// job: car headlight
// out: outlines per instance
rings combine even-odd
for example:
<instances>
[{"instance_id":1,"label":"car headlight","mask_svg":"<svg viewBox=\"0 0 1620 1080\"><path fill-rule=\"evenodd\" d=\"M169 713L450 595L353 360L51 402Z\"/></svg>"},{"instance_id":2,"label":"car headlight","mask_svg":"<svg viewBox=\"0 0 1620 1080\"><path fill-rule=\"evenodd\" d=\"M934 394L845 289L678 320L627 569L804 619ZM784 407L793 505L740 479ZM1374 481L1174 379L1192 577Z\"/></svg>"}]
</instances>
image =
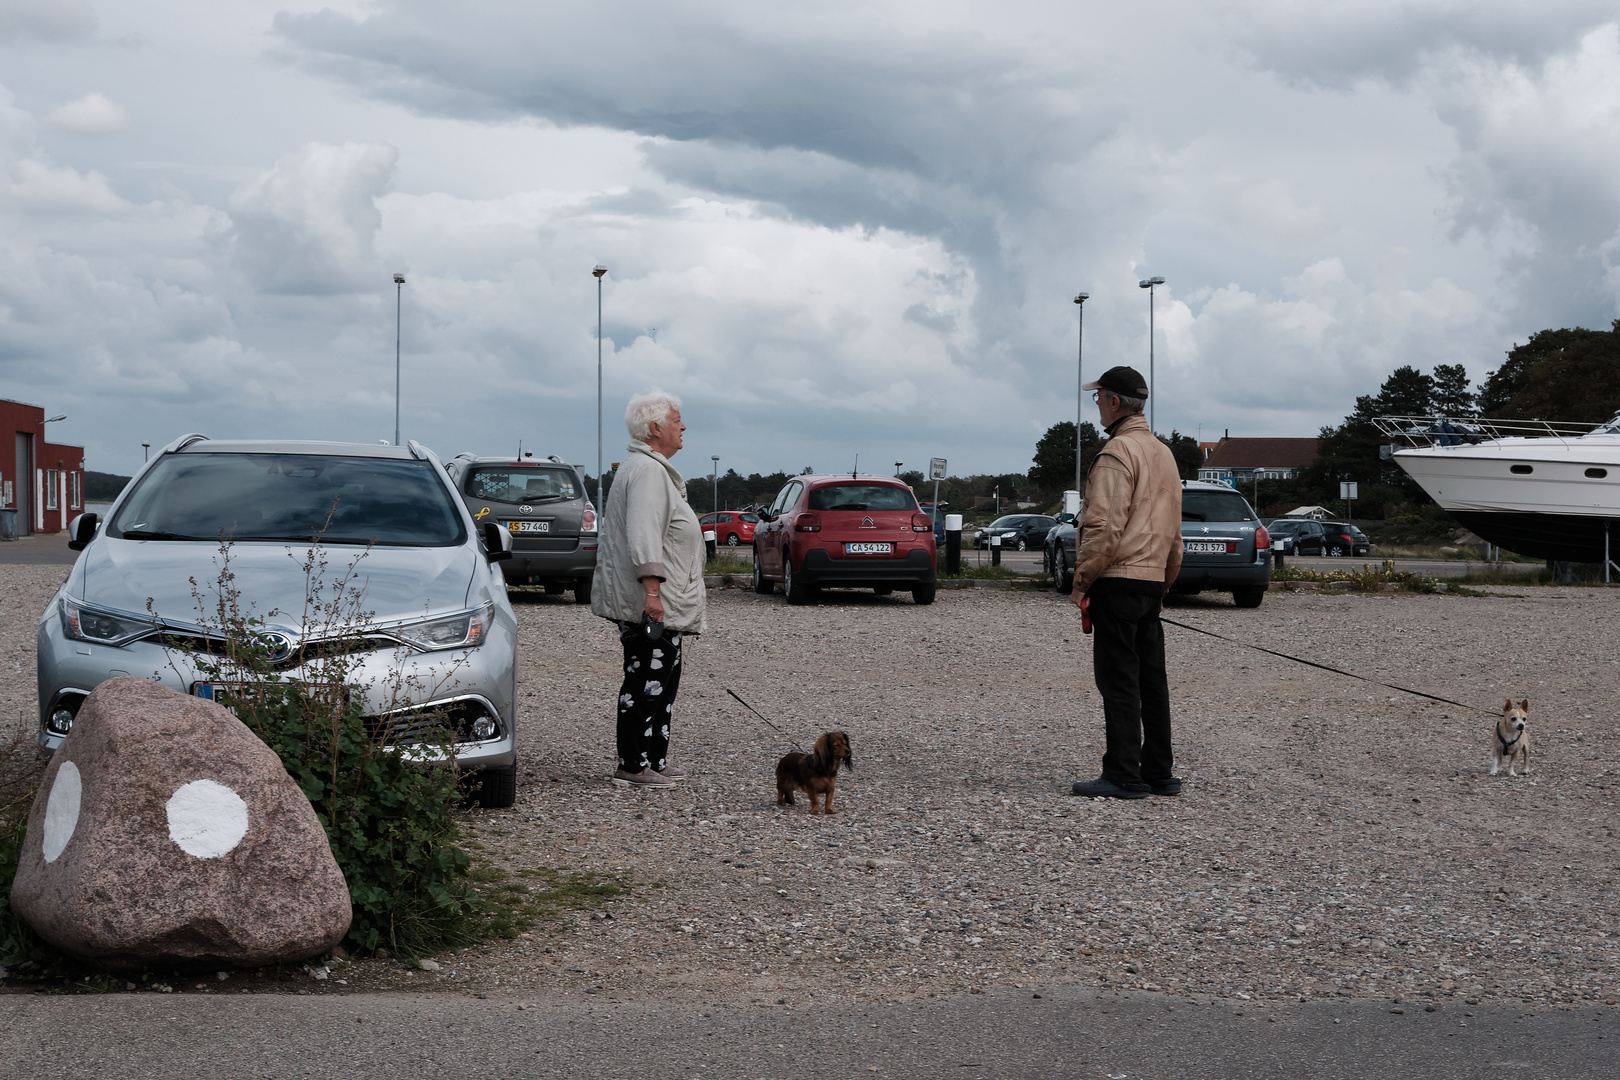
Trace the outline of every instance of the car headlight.
<instances>
[{"instance_id":1,"label":"car headlight","mask_svg":"<svg viewBox=\"0 0 1620 1080\"><path fill-rule=\"evenodd\" d=\"M114 646L120 646L153 633L158 629L155 620L94 608L65 597L60 603L59 613L64 633L71 639Z\"/></svg>"},{"instance_id":2,"label":"car headlight","mask_svg":"<svg viewBox=\"0 0 1620 1080\"><path fill-rule=\"evenodd\" d=\"M393 636L418 649L429 651L457 648L472 648L481 645L487 636L494 611L494 604L490 602L471 610L452 615L400 626L392 631Z\"/></svg>"}]
</instances>

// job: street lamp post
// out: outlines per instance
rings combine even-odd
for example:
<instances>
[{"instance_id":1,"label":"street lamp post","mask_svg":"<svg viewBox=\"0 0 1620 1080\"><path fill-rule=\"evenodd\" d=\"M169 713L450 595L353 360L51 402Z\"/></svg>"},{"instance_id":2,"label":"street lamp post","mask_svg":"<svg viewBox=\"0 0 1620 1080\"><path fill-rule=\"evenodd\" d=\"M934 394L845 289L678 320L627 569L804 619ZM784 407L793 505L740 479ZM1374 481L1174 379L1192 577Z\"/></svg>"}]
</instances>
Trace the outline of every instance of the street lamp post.
<instances>
[{"instance_id":1,"label":"street lamp post","mask_svg":"<svg viewBox=\"0 0 1620 1080\"><path fill-rule=\"evenodd\" d=\"M1077 385L1083 388L1077 391L1076 435L1077 440L1076 447L1077 452L1075 482L1075 491L1082 491L1082 478L1083 444L1082 431L1084 402L1083 355L1083 304L1089 297L1089 293L1078 293L1072 302L1077 306L1079 321L1077 344Z\"/></svg>"},{"instance_id":2,"label":"street lamp post","mask_svg":"<svg viewBox=\"0 0 1620 1080\"><path fill-rule=\"evenodd\" d=\"M711 460L713 463L712 475L713 489L713 501L712 512L718 512L718 467L719 455L711 455Z\"/></svg>"},{"instance_id":3,"label":"street lamp post","mask_svg":"<svg viewBox=\"0 0 1620 1080\"><path fill-rule=\"evenodd\" d=\"M143 463L149 461L149 450L150 444L142 442L143 452Z\"/></svg>"},{"instance_id":4,"label":"street lamp post","mask_svg":"<svg viewBox=\"0 0 1620 1080\"><path fill-rule=\"evenodd\" d=\"M895 463L896 471L896 478L900 477L901 470L903 465L903 461L898 461Z\"/></svg>"},{"instance_id":5,"label":"street lamp post","mask_svg":"<svg viewBox=\"0 0 1620 1080\"><path fill-rule=\"evenodd\" d=\"M602 279L607 272L605 265L597 264L592 272L598 283L598 331L597 335L598 357L597 460L598 502L604 506L602 472L603 411L602 324Z\"/></svg>"},{"instance_id":6,"label":"street lamp post","mask_svg":"<svg viewBox=\"0 0 1620 1080\"><path fill-rule=\"evenodd\" d=\"M1165 283L1164 277L1157 276L1139 281L1139 287L1149 291L1150 299L1150 367L1149 390L1149 415L1150 429L1154 429L1154 404L1156 400L1154 381L1154 286Z\"/></svg>"},{"instance_id":7,"label":"street lamp post","mask_svg":"<svg viewBox=\"0 0 1620 1080\"><path fill-rule=\"evenodd\" d=\"M399 446L401 434L400 430L401 356L401 333L402 289L405 279L404 274L394 273L393 280L396 285L396 420L394 436L394 445Z\"/></svg>"}]
</instances>

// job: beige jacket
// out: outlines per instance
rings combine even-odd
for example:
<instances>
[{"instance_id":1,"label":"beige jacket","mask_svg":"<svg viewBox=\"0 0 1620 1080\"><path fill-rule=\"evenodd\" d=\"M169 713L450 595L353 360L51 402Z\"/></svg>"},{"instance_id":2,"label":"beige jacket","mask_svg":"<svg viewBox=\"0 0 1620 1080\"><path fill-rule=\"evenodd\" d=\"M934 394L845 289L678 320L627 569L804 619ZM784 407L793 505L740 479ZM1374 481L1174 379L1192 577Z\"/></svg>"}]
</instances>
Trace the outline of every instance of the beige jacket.
<instances>
[{"instance_id":1,"label":"beige jacket","mask_svg":"<svg viewBox=\"0 0 1620 1080\"><path fill-rule=\"evenodd\" d=\"M1177 465L1168 447L1155 436L1140 414L1123 417L1099 453L1088 475L1081 524L1081 538L1076 557L1075 589L1083 594L1102 577L1120 577L1169 584L1175 580L1182 562L1181 513L1181 486Z\"/></svg>"},{"instance_id":2,"label":"beige jacket","mask_svg":"<svg viewBox=\"0 0 1620 1080\"><path fill-rule=\"evenodd\" d=\"M639 579L650 576L662 579L660 590L667 629L685 633L701 633L705 630L706 592L703 577L705 546L698 518L686 499L685 481L666 458L639 440L630 442L626 457L613 480L603 518L591 603L592 613L619 622L640 622L645 610L645 591Z\"/></svg>"}]
</instances>

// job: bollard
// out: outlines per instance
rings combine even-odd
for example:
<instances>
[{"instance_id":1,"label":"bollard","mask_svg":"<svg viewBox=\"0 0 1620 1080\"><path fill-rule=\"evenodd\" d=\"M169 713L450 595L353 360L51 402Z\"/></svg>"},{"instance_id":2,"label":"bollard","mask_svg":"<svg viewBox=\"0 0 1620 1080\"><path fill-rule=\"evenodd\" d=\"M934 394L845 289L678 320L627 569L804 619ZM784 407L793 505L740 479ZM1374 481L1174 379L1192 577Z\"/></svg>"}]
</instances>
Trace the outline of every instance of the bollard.
<instances>
[{"instance_id":1,"label":"bollard","mask_svg":"<svg viewBox=\"0 0 1620 1080\"><path fill-rule=\"evenodd\" d=\"M1002 539L1000 535L994 535L989 538L989 543L991 551L991 566L1001 566L1001 543Z\"/></svg>"},{"instance_id":2,"label":"bollard","mask_svg":"<svg viewBox=\"0 0 1620 1080\"><path fill-rule=\"evenodd\" d=\"M945 572L948 577L956 577L960 572L963 516L959 514L946 514L944 521L946 547Z\"/></svg>"},{"instance_id":3,"label":"bollard","mask_svg":"<svg viewBox=\"0 0 1620 1080\"><path fill-rule=\"evenodd\" d=\"M1279 547L1274 546L1273 551L1274 564L1275 568L1280 569L1285 567L1283 550Z\"/></svg>"},{"instance_id":4,"label":"bollard","mask_svg":"<svg viewBox=\"0 0 1620 1080\"><path fill-rule=\"evenodd\" d=\"M717 551L716 530L704 530L703 535L707 551L707 558L712 561L716 556Z\"/></svg>"}]
</instances>

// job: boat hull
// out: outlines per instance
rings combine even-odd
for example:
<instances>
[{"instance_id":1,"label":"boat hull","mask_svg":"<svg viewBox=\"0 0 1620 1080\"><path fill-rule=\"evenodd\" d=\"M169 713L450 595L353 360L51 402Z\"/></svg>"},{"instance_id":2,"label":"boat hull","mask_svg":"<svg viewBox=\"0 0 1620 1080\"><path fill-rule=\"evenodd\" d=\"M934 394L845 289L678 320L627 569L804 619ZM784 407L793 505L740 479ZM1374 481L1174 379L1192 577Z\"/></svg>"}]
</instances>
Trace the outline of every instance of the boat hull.
<instances>
[{"instance_id":1,"label":"boat hull","mask_svg":"<svg viewBox=\"0 0 1620 1080\"><path fill-rule=\"evenodd\" d=\"M1450 513L1480 538L1520 555L1551 560L1584 563L1602 563L1605 556L1605 531L1609 526L1609 519L1580 515L1480 511L1447 508ZM1614 554L1620 555L1620 525L1616 525L1610 540L1615 549Z\"/></svg>"},{"instance_id":2,"label":"boat hull","mask_svg":"<svg viewBox=\"0 0 1620 1080\"><path fill-rule=\"evenodd\" d=\"M1448 512L1484 540L1523 555L1568 562L1603 562L1606 539L1620 546L1620 439L1604 435L1570 439L1548 438L1505 438L1472 445L1440 446L1395 452L1393 459Z\"/></svg>"}]
</instances>

